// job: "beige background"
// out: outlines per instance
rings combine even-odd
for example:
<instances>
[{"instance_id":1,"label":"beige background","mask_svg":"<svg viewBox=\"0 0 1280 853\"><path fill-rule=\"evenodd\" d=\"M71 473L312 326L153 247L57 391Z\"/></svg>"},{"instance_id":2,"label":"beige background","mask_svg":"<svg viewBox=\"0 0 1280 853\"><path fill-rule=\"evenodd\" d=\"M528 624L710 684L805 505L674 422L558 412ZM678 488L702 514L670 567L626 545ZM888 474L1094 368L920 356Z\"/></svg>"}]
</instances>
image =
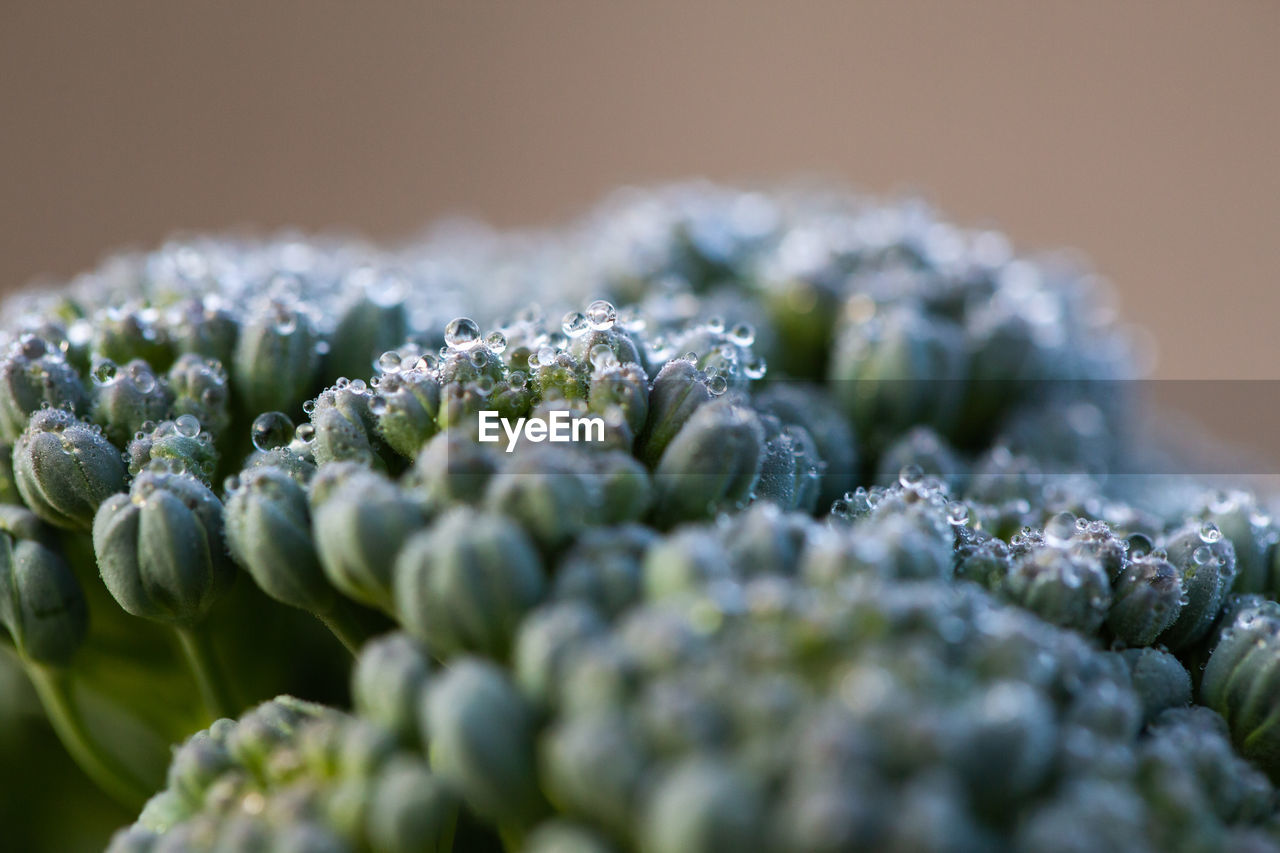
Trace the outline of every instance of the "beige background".
<instances>
[{"instance_id":1,"label":"beige background","mask_svg":"<svg viewBox=\"0 0 1280 853\"><path fill-rule=\"evenodd\" d=\"M638 0L454 0L450 2L24 2L0 0L0 286L15 287L40 274L68 276L117 246L151 246L173 230L256 226L348 227L385 240L403 236L444 212L471 212L501 224L550 222L581 210L614 185L695 176L749 180L819 173L876 192L918 188L962 224L999 224L1024 247L1078 246L1117 284L1127 315L1155 330L1164 377L1277 377L1280 310L1280 3L1269 0L1202 2L715 2L643 3Z\"/></svg>"}]
</instances>

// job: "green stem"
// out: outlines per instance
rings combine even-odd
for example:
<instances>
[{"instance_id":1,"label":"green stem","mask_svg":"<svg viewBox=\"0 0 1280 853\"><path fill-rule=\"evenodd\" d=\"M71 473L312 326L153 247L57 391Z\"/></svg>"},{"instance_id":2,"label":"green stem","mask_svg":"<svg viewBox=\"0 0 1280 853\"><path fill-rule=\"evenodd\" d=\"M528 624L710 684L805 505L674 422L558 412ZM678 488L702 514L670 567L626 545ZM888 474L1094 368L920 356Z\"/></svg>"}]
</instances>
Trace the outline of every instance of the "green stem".
<instances>
[{"instance_id":1,"label":"green stem","mask_svg":"<svg viewBox=\"0 0 1280 853\"><path fill-rule=\"evenodd\" d=\"M212 718L234 717L238 706L233 697L206 629L202 626L174 627L206 708Z\"/></svg>"},{"instance_id":2,"label":"green stem","mask_svg":"<svg viewBox=\"0 0 1280 853\"><path fill-rule=\"evenodd\" d=\"M317 618L325 625L353 656L357 655L364 644L372 637L387 629L379 617L341 597L332 610L323 614L317 614Z\"/></svg>"},{"instance_id":3,"label":"green stem","mask_svg":"<svg viewBox=\"0 0 1280 853\"><path fill-rule=\"evenodd\" d=\"M134 811L138 810L152 792L115 758L102 748L90 734L72 696L69 676L64 672L27 661L25 668L55 732L69 753L86 774L102 789L121 804Z\"/></svg>"}]
</instances>

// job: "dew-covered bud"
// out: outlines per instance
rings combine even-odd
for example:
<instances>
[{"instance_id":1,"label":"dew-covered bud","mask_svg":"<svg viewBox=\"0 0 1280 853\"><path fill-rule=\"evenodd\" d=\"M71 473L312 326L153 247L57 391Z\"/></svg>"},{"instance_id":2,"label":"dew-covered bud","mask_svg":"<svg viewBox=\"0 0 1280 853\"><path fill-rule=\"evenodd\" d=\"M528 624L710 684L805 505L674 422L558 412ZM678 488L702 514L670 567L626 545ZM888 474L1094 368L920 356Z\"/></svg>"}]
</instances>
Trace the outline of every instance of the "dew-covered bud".
<instances>
[{"instance_id":1,"label":"dew-covered bud","mask_svg":"<svg viewBox=\"0 0 1280 853\"><path fill-rule=\"evenodd\" d=\"M853 535L855 541L854 560L870 570L886 576L909 580L930 580L950 578L954 569L953 533L945 517L926 504L914 502L895 510L883 502L877 512L855 524Z\"/></svg>"},{"instance_id":2,"label":"dew-covered bud","mask_svg":"<svg viewBox=\"0 0 1280 853\"><path fill-rule=\"evenodd\" d=\"M716 851L753 849L762 839L764 810L760 794L749 780L729 766L710 758L692 758L684 761L667 772L649 795L640 824L639 834L643 849L652 853L712 853Z\"/></svg>"},{"instance_id":3,"label":"dew-covered bud","mask_svg":"<svg viewBox=\"0 0 1280 853\"><path fill-rule=\"evenodd\" d=\"M138 431L144 429L145 425L164 419L170 411L173 395L162 378L157 376L149 364L140 360L134 360L120 367L109 380L95 383L91 415L92 421L102 426L106 436L119 447L125 447Z\"/></svg>"},{"instance_id":4,"label":"dew-covered bud","mask_svg":"<svg viewBox=\"0 0 1280 853\"><path fill-rule=\"evenodd\" d=\"M431 740L429 751L431 769L457 789L474 812L502 826L527 827L545 811L535 766L535 718L523 697L499 667L477 659L456 659L428 691L425 704L426 724Z\"/></svg>"},{"instance_id":5,"label":"dew-covered bud","mask_svg":"<svg viewBox=\"0 0 1280 853\"><path fill-rule=\"evenodd\" d=\"M589 605L611 619L636 603L640 599L642 570L641 563L645 552L659 535L649 528L639 525L629 524L624 526L591 528L582 533L560 560L553 577L551 597L556 600L578 601Z\"/></svg>"},{"instance_id":6,"label":"dew-covered bud","mask_svg":"<svg viewBox=\"0 0 1280 853\"><path fill-rule=\"evenodd\" d=\"M175 419L188 414L198 421L200 427L216 437L222 434L230 424L230 393L225 370L221 362L189 352L180 357L168 371L167 380L173 399L171 410Z\"/></svg>"},{"instance_id":7,"label":"dew-covered bud","mask_svg":"<svg viewBox=\"0 0 1280 853\"><path fill-rule=\"evenodd\" d=\"M1053 624L1091 634L1102 625L1112 601L1108 579L1100 564L1088 555L1060 547L1045 546L1035 550L1015 561L1006 579L1003 590L1007 597Z\"/></svg>"},{"instance_id":8,"label":"dew-covered bud","mask_svg":"<svg viewBox=\"0 0 1280 853\"><path fill-rule=\"evenodd\" d=\"M361 717L381 726L408 745L426 744L426 733L419 730L419 704L432 672L431 660L424 648L407 634L397 632L369 641L360 651L352 673L351 692L355 709Z\"/></svg>"},{"instance_id":9,"label":"dew-covered bud","mask_svg":"<svg viewBox=\"0 0 1280 853\"><path fill-rule=\"evenodd\" d=\"M818 506L828 505L854 486L858 479L858 462L855 438L846 418L820 388L795 382L779 382L773 384L753 398L753 406L762 412L773 414L784 424L794 424L806 430L816 447L816 455L822 462Z\"/></svg>"},{"instance_id":10,"label":"dew-covered bud","mask_svg":"<svg viewBox=\"0 0 1280 853\"><path fill-rule=\"evenodd\" d=\"M776 420L770 415L761 419L765 424L766 444L756 491L758 498L771 501L783 509L812 513L819 505L825 465L813 436L802 426L794 424L782 425L780 431L775 433L770 422Z\"/></svg>"},{"instance_id":11,"label":"dew-covered bud","mask_svg":"<svg viewBox=\"0 0 1280 853\"><path fill-rule=\"evenodd\" d=\"M1274 589L1270 562L1273 549L1279 537L1269 512L1248 492L1213 492L1206 496L1202 519L1217 527L1223 538L1231 541L1236 555L1237 573L1232 591L1239 593L1257 593Z\"/></svg>"},{"instance_id":12,"label":"dew-covered bud","mask_svg":"<svg viewBox=\"0 0 1280 853\"><path fill-rule=\"evenodd\" d=\"M102 434L100 429L80 421L70 412L59 409L46 409L33 414L29 426L13 447L13 468L17 488L24 502L44 521L62 528L86 530L90 528L99 505L111 495L126 490L126 467L120 453Z\"/></svg>"},{"instance_id":13,"label":"dew-covered bud","mask_svg":"<svg viewBox=\"0 0 1280 853\"><path fill-rule=\"evenodd\" d=\"M632 436L640 435L644 428L648 417L649 403L648 377L638 364L622 364L595 370L592 376L588 392L588 409L592 413L603 417L615 408L619 411Z\"/></svg>"},{"instance_id":14,"label":"dew-covered bud","mask_svg":"<svg viewBox=\"0 0 1280 853\"><path fill-rule=\"evenodd\" d=\"M0 534L0 622L8 631L20 656L38 663L56 666L67 664L82 642L88 630L88 613L84 594L74 573L58 554L39 542L17 538L6 531ZM15 512L28 516L31 523L36 520L30 513L14 508Z\"/></svg>"},{"instance_id":15,"label":"dew-covered bud","mask_svg":"<svg viewBox=\"0 0 1280 853\"><path fill-rule=\"evenodd\" d=\"M520 620L542 599L546 586L540 558L532 542L521 528L504 517L460 507L439 518L431 527L408 539L395 562L394 588L396 612L405 628L426 642L436 655L449 656L466 651L504 659Z\"/></svg>"},{"instance_id":16,"label":"dew-covered bud","mask_svg":"<svg viewBox=\"0 0 1280 853\"><path fill-rule=\"evenodd\" d=\"M964 526L955 551L955 577L974 581L989 590L996 591L1002 586L1013 562L1007 544L999 539Z\"/></svg>"},{"instance_id":17,"label":"dew-covered bud","mask_svg":"<svg viewBox=\"0 0 1280 853\"><path fill-rule=\"evenodd\" d=\"M227 545L234 560L247 570L261 589L275 599L316 614L326 614L334 607L337 593L322 570L312 537L311 518L305 486L281 468L265 466L243 472L239 478L239 485L227 498L225 516Z\"/></svg>"},{"instance_id":18,"label":"dew-covered bud","mask_svg":"<svg viewBox=\"0 0 1280 853\"><path fill-rule=\"evenodd\" d=\"M516 453L488 483L484 503L486 509L506 515L518 522L541 548L553 550L566 544L583 529L591 525L598 514L598 497L584 468L581 453L565 445L546 445L532 447Z\"/></svg>"},{"instance_id":19,"label":"dew-covered bud","mask_svg":"<svg viewBox=\"0 0 1280 853\"><path fill-rule=\"evenodd\" d=\"M693 363L683 359L675 359L664 365L658 373L650 389L647 421L638 441L638 457L650 467L656 466L670 443L682 429L695 411L713 398L702 376Z\"/></svg>"},{"instance_id":20,"label":"dew-covered bud","mask_svg":"<svg viewBox=\"0 0 1280 853\"><path fill-rule=\"evenodd\" d=\"M305 313L277 300L262 310L251 311L238 340L232 366L233 383L245 408L252 412L277 410L293 412L309 395L321 359L317 348L320 338L309 316Z\"/></svg>"},{"instance_id":21,"label":"dew-covered bud","mask_svg":"<svg viewBox=\"0 0 1280 853\"><path fill-rule=\"evenodd\" d=\"M66 360L62 353L42 339L28 335L13 343L0 361L0 438L7 442L15 441L27 427L31 415L46 405L55 408L68 408L75 412L82 412L86 405L85 391L78 373Z\"/></svg>"},{"instance_id":22,"label":"dew-covered bud","mask_svg":"<svg viewBox=\"0 0 1280 853\"><path fill-rule=\"evenodd\" d=\"M634 811L650 761L640 731L625 713L615 710L602 710L568 716L560 720L542 735L539 752L541 776L549 800L562 812L583 817L624 837L634 818Z\"/></svg>"},{"instance_id":23,"label":"dew-covered bud","mask_svg":"<svg viewBox=\"0 0 1280 853\"><path fill-rule=\"evenodd\" d=\"M175 352L180 354L178 362L189 357L196 361L211 360L220 364L228 364L233 356L240 329L240 322L234 314L220 304L217 297L203 297L189 300L176 306L167 312L163 318L163 329Z\"/></svg>"},{"instance_id":24,"label":"dew-covered bud","mask_svg":"<svg viewBox=\"0 0 1280 853\"><path fill-rule=\"evenodd\" d=\"M1191 702L1192 691L1190 674L1178 659L1167 652L1154 648L1128 648L1119 653L1129 669L1132 685L1141 702L1145 720L1149 723L1167 709L1187 706Z\"/></svg>"},{"instance_id":25,"label":"dew-covered bud","mask_svg":"<svg viewBox=\"0 0 1280 853\"><path fill-rule=\"evenodd\" d=\"M94 360L104 360L120 364L135 360L143 361L162 370L168 367L173 358L173 349L165 330L159 323L159 315L154 308L111 309L98 313L93 319L93 336L91 349Z\"/></svg>"},{"instance_id":26,"label":"dew-covered bud","mask_svg":"<svg viewBox=\"0 0 1280 853\"><path fill-rule=\"evenodd\" d=\"M758 416L751 410L722 399L699 407L665 448L654 473L655 497L655 520L661 526L710 517L721 511L740 508L750 500L759 478L764 448L764 432Z\"/></svg>"},{"instance_id":27,"label":"dew-covered bud","mask_svg":"<svg viewBox=\"0 0 1280 853\"><path fill-rule=\"evenodd\" d=\"M387 478L356 463L334 463L321 469L311 484L312 532L321 564L331 583L354 600L394 613L392 588L394 560L403 543L426 522L416 503Z\"/></svg>"},{"instance_id":28,"label":"dew-covered bud","mask_svg":"<svg viewBox=\"0 0 1280 853\"><path fill-rule=\"evenodd\" d=\"M431 511L445 508L458 503L476 504L482 500L491 479L500 467L501 458L491 445L479 443L461 431L440 432L429 440L418 454L413 467L405 475L405 487L421 505Z\"/></svg>"},{"instance_id":29,"label":"dew-covered bud","mask_svg":"<svg viewBox=\"0 0 1280 853\"><path fill-rule=\"evenodd\" d=\"M157 461L172 470L181 470L194 476L208 485L216 469L217 451L211 434L200 429L200 425L193 416L185 415L173 421L162 421L149 431L140 430L128 444L129 472L135 476Z\"/></svg>"},{"instance_id":30,"label":"dew-covered bud","mask_svg":"<svg viewBox=\"0 0 1280 853\"><path fill-rule=\"evenodd\" d=\"M863 444L876 451L913 424L927 424L946 432L958 420L956 406L962 397L965 368L964 340L958 328L944 318L928 316L912 306L882 306L868 320L849 322L839 334L828 381L852 420L856 432Z\"/></svg>"},{"instance_id":31,"label":"dew-covered bud","mask_svg":"<svg viewBox=\"0 0 1280 853\"><path fill-rule=\"evenodd\" d=\"M380 467L382 463L375 451L372 441L375 437L376 420L370 409L370 395L364 380L347 381L340 379L336 385L326 390L304 408L310 407L310 423L313 428L309 446L318 466L337 461L357 462L367 467Z\"/></svg>"},{"instance_id":32,"label":"dew-covered bud","mask_svg":"<svg viewBox=\"0 0 1280 853\"><path fill-rule=\"evenodd\" d=\"M1127 646L1148 646L1176 620L1181 609L1183 592L1181 581L1177 571L1167 560L1148 555L1131 560L1113 587L1113 598L1106 622L1113 635Z\"/></svg>"},{"instance_id":33,"label":"dew-covered bud","mask_svg":"<svg viewBox=\"0 0 1280 853\"><path fill-rule=\"evenodd\" d=\"M935 430L923 425L911 429L887 446L880 458L877 468L876 483L883 485L891 485L898 482L900 472L909 466L915 466L925 475L939 478L949 486L955 494L962 492L967 480L967 471L964 463Z\"/></svg>"},{"instance_id":34,"label":"dew-covered bud","mask_svg":"<svg viewBox=\"0 0 1280 853\"><path fill-rule=\"evenodd\" d=\"M717 532L726 550L730 562L743 578L761 575L790 575L794 573L802 552L813 530L811 517L803 513L784 513L770 502L755 503L743 512L717 523Z\"/></svg>"},{"instance_id":35,"label":"dew-covered bud","mask_svg":"<svg viewBox=\"0 0 1280 853\"><path fill-rule=\"evenodd\" d=\"M393 450L405 457L413 458L437 432L440 400L440 385L433 372L419 369L387 373L376 380L373 396L369 403L369 410L376 419L378 433Z\"/></svg>"},{"instance_id":36,"label":"dew-covered bud","mask_svg":"<svg viewBox=\"0 0 1280 853\"><path fill-rule=\"evenodd\" d=\"M1184 595L1182 609L1173 623L1157 640L1176 653L1198 642L1208 634L1222 607L1235 579L1236 563L1234 548L1230 540L1223 538L1217 527L1210 522L1192 521L1171 535L1165 544L1168 560L1179 573Z\"/></svg>"},{"instance_id":37,"label":"dew-covered bud","mask_svg":"<svg viewBox=\"0 0 1280 853\"><path fill-rule=\"evenodd\" d=\"M1200 686L1200 701L1222 714L1230 728L1233 740L1246 758L1252 760L1274 777L1280 770L1280 704L1280 672L1275 665L1280 656L1280 602L1254 600L1243 603L1223 625L1202 676Z\"/></svg>"},{"instance_id":38,"label":"dew-covered bud","mask_svg":"<svg viewBox=\"0 0 1280 853\"><path fill-rule=\"evenodd\" d=\"M379 853L445 853L453 849L453 836L459 804L455 795L442 780L427 770L419 760L403 757L393 759L377 773L367 800L368 805L364 830L372 851Z\"/></svg>"},{"instance_id":39,"label":"dew-covered bud","mask_svg":"<svg viewBox=\"0 0 1280 853\"><path fill-rule=\"evenodd\" d=\"M383 299L379 290L388 286L394 289L399 283L388 282L371 286L369 295L359 295L347 305L329 338L330 348L325 359L325 372L329 375L356 377L368 376L376 359L383 353L404 343L408 329L407 312L403 301L390 298ZM379 299L369 297L376 293Z\"/></svg>"},{"instance_id":40,"label":"dew-covered bud","mask_svg":"<svg viewBox=\"0 0 1280 853\"><path fill-rule=\"evenodd\" d=\"M93 521L93 543L102 580L121 607L132 615L187 627L199 621L235 579L235 566L227 554L223 531L223 506L209 488L190 475L147 470L134 479L129 494L116 494L102 503Z\"/></svg>"},{"instance_id":41,"label":"dew-covered bud","mask_svg":"<svg viewBox=\"0 0 1280 853\"><path fill-rule=\"evenodd\" d=\"M593 518L594 524L616 524L641 520L646 514L653 503L653 489L650 474L642 464L628 453L616 449L595 453L583 454L583 463L588 470L584 475L587 482L597 495L597 517Z\"/></svg>"}]
</instances>

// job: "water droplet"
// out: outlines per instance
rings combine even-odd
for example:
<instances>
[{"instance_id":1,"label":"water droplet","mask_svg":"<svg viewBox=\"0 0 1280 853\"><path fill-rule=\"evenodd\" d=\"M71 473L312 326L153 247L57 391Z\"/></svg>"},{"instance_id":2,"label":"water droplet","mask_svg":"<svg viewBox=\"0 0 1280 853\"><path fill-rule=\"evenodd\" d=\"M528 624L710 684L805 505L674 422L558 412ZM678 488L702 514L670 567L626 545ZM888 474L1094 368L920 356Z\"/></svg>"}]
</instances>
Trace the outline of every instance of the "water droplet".
<instances>
[{"instance_id":1,"label":"water droplet","mask_svg":"<svg viewBox=\"0 0 1280 853\"><path fill-rule=\"evenodd\" d=\"M371 413L376 416L383 416L388 410L388 403L385 397L379 394L373 396L369 404L369 408Z\"/></svg>"},{"instance_id":2,"label":"water droplet","mask_svg":"<svg viewBox=\"0 0 1280 853\"><path fill-rule=\"evenodd\" d=\"M486 338L485 343L489 350L496 354L501 353L506 349L507 343L505 335L499 330L495 330L490 332Z\"/></svg>"},{"instance_id":3,"label":"water droplet","mask_svg":"<svg viewBox=\"0 0 1280 853\"><path fill-rule=\"evenodd\" d=\"M520 371L513 371L508 377L508 385L514 389L521 389L525 387L527 380L526 375Z\"/></svg>"},{"instance_id":4,"label":"water droplet","mask_svg":"<svg viewBox=\"0 0 1280 853\"><path fill-rule=\"evenodd\" d=\"M586 313L586 319L591 328L598 331L604 331L612 328L616 320L616 311L613 305L605 300L595 300L588 307Z\"/></svg>"},{"instance_id":5,"label":"water droplet","mask_svg":"<svg viewBox=\"0 0 1280 853\"><path fill-rule=\"evenodd\" d=\"M565 335L571 338L576 338L586 333L589 327L587 318L582 312L568 312L562 320L561 327Z\"/></svg>"},{"instance_id":6,"label":"water droplet","mask_svg":"<svg viewBox=\"0 0 1280 853\"><path fill-rule=\"evenodd\" d=\"M47 347L44 341L35 335L31 334L25 334L19 340L19 348L23 357L33 360L38 359L45 355L47 351Z\"/></svg>"},{"instance_id":7,"label":"water droplet","mask_svg":"<svg viewBox=\"0 0 1280 853\"><path fill-rule=\"evenodd\" d=\"M744 323L739 323L733 327L730 333L730 337L732 341L740 346L749 346L754 343L755 337L755 330L750 324Z\"/></svg>"},{"instance_id":8,"label":"water droplet","mask_svg":"<svg viewBox=\"0 0 1280 853\"><path fill-rule=\"evenodd\" d=\"M113 361L104 359L95 365L92 372L92 379L95 384L100 386L109 384L115 380L118 371L118 367Z\"/></svg>"},{"instance_id":9,"label":"water droplet","mask_svg":"<svg viewBox=\"0 0 1280 853\"><path fill-rule=\"evenodd\" d=\"M299 424L294 433L295 438L304 443L310 442L314 436L315 432L314 425L308 422Z\"/></svg>"},{"instance_id":10,"label":"water droplet","mask_svg":"<svg viewBox=\"0 0 1280 853\"><path fill-rule=\"evenodd\" d=\"M615 366L619 363L616 355L610 347L604 343L599 343L593 347L589 355L591 363L597 370L600 370Z\"/></svg>"},{"instance_id":11,"label":"water droplet","mask_svg":"<svg viewBox=\"0 0 1280 853\"><path fill-rule=\"evenodd\" d=\"M951 501L947 506L948 522L954 526L961 526L966 524L969 518L969 509L965 503L958 501Z\"/></svg>"},{"instance_id":12,"label":"water droplet","mask_svg":"<svg viewBox=\"0 0 1280 853\"><path fill-rule=\"evenodd\" d=\"M924 472L920 465L914 464L909 464L900 469L898 480L902 487L908 489L915 487L924 479Z\"/></svg>"},{"instance_id":13,"label":"water droplet","mask_svg":"<svg viewBox=\"0 0 1280 853\"><path fill-rule=\"evenodd\" d=\"M350 382L348 387L351 392L362 395L368 390L366 382L361 379L355 379Z\"/></svg>"},{"instance_id":14,"label":"water droplet","mask_svg":"<svg viewBox=\"0 0 1280 853\"><path fill-rule=\"evenodd\" d=\"M1202 541L1212 544L1220 540L1222 537L1221 531L1215 523L1211 522L1206 522L1200 527L1199 535Z\"/></svg>"},{"instance_id":15,"label":"water droplet","mask_svg":"<svg viewBox=\"0 0 1280 853\"><path fill-rule=\"evenodd\" d=\"M174 426L178 434L185 437L195 437L200 431L200 421L193 415L188 413L178 416L174 422Z\"/></svg>"},{"instance_id":16,"label":"water droplet","mask_svg":"<svg viewBox=\"0 0 1280 853\"><path fill-rule=\"evenodd\" d=\"M377 364L378 369L386 374L397 373L401 368L401 358L399 354L393 351L386 351L379 358Z\"/></svg>"},{"instance_id":17,"label":"water droplet","mask_svg":"<svg viewBox=\"0 0 1280 853\"><path fill-rule=\"evenodd\" d=\"M767 366L764 358L754 355L749 356L743 367L743 373L749 379L755 380L763 378L766 374L767 370Z\"/></svg>"},{"instance_id":18,"label":"water droplet","mask_svg":"<svg viewBox=\"0 0 1280 853\"><path fill-rule=\"evenodd\" d=\"M481 396L488 396L493 390L494 386L494 382L492 378L486 375L482 375L473 382L474 391Z\"/></svg>"},{"instance_id":19,"label":"water droplet","mask_svg":"<svg viewBox=\"0 0 1280 853\"><path fill-rule=\"evenodd\" d=\"M265 412L256 417L251 428L251 439L254 447L261 451L267 451L286 446L294 434L294 425L289 416L281 412Z\"/></svg>"},{"instance_id":20,"label":"water droplet","mask_svg":"<svg viewBox=\"0 0 1280 853\"><path fill-rule=\"evenodd\" d=\"M1203 565L1207 563L1212 559L1213 555L1212 549L1207 545L1202 545L1193 550L1192 558L1196 564Z\"/></svg>"},{"instance_id":21,"label":"water droplet","mask_svg":"<svg viewBox=\"0 0 1280 853\"><path fill-rule=\"evenodd\" d=\"M468 356L468 360L472 366L478 369L483 368L488 364L488 355L485 349L480 348L476 348L471 350Z\"/></svg>"},{"instance_id":22,"label":"water droplet","mask_svg":"<svg viewBox=\"0 0 1280 853\"><path fill-rule=\"evenodd\" d=\"M719 396L725 393L728 387L728 380L722 373L713 373L707 377L706 387L709 393L714 396Z\"/></svg>"},{"instance_id":23,"label":"water droplet","mask_svg":"<svg viewBox=\"0 0 1280 853\"><path fill-rule=\"evenodd\" d=\"M224 491L228 496L240 488L241 484L239 476L235 475L231 475L224 479L223 485Z\"/></svg>"},{"instance_id":24,"label":"water droplet","mask_svg":"<svg viewBox=\"0 0 1280 853\"><path fill-rule=\"evenodd\" d=\"M447 346L452 349L467 349L473 346L480 340L480 330L477 324L469 318L462 317L452 320L447 324L444 337Z\"/></svg>"},{"instance_id":25,"label":"water droplet","mask_svg":"<svg viewBox=\"0 0 1280 853\"><path fill-rule=\"evenodd\" d=\"M1085 519L1077 519L1070 511L1063 511L1050 518L1046 524L1044 530L1046 538L1056 544L1062 544L1070 540L1076 531L1082 531L1086 529Z\"/></svg>"},{"instance_id":26,"label":"water droplet","mask_svg":"<svg viewBox=\"0 0 1280 853\"><path fill-rule=\"evenodd\" d=\"M302 404L302 408L305 414L310 415L314 412L316 405L316 400L312 399L306 401Z\"/></svg>"},{"instance_id":27,"label":"water droplet","mask_svg":"<svg viewBox=\"0 0 1280 853\"><path fill-rule=\"evenodd\" d=\"M722 317L716 316L711 316L706 322L706 328L710 331L716 333L720 333L724 331L725 323Z\"/></svg>"},{"instance_id":28,"label":"water droplet","mask_svg":"<svg viewBox=\"0 0 1280 853\"><path fill-rule=\"evenodd\" d=\"M551 365L555 360L556 356L556 352L551 346L542 346L537 353L537 363L541 365Z\"/></svg>"}]
</instances>

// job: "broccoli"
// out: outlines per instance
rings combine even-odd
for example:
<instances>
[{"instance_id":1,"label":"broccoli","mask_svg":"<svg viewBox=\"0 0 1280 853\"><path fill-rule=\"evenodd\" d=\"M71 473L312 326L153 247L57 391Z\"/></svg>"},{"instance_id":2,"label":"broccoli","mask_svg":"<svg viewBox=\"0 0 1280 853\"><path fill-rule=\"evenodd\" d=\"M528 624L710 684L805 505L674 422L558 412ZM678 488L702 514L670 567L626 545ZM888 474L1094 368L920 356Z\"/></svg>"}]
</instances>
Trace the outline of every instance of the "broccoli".
<instances>
[{"instance_id":1,"label":"broccoli","mask_svg":"<svg viewBox=\"0 0 1280 853\"><path fill-rule=\"evenodd\" d=\"M333 240L192 238L110 261L58 291L16 295L0 309L0 433L10 465L0 477L0 615L8 661L25 672L66 752L137 820L110 840L110 850L478 850L687 851L1280 849L1280 688L1271 666L1280 650L1280 533L1263 496L1144 476L1150 438L1134 431L1136 360L1124 328L1095 306L1095 279L1053 257L1017 257L1000 234L956 229L919 202L877 204L831 192L744 192L696 184L622 195L574 226L538 236L456 231L395 253ZM551 440L568 421L591 424L577 440ZM498 442L481 423L507 424Z\"/></svg>"}]
</instances>

